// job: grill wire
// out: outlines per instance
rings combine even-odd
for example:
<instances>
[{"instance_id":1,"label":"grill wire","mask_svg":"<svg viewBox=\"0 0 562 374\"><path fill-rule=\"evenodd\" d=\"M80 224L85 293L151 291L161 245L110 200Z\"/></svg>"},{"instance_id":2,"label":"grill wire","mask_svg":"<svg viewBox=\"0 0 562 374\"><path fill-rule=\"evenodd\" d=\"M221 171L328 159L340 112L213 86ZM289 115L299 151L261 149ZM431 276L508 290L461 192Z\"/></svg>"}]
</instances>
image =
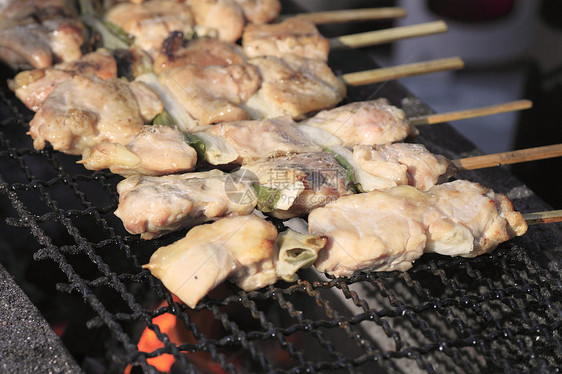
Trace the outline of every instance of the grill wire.
<instances>
[{"instance_id":1,"label":"grill wire","mask_svg":"<svg viewBox=\"0 0 562 374\"><path fill-rule=\"evenodd\" d=\"M0 94L2 107L0 127L0 203L6 217L2 232L11 232L25 244L11 243L13 251L25 250L36 261L53 263L64 280L57 283L57 294L67 294L89 309L83 340L96 339L102 353L92 352L105 367L103 372L122 372L127 365L133 365L132 371L157 372L146 359L170 353L176 361L172 372L199 372L202 356L208 369L213 365L215 372L343 372L556 372L562 367L561 316L562 285L560 276L557 232L543 227L531 228L527 235L500 246L494 253L473 259L447 258L436 255L424 255L410 271L402 273L361 273L349 278L327 278L309 270L301 272L301 280L293 284L280 282L257 292L243 292L227 281L219 297L206 297L194 311L176 302L162 284L141 267L155 250L182 237L185 231L150 241L143 241L126 233L113 213L117 205L115 186L121 178L105 172L89 172L75 164L77 158L47 149L35 152L26 134L31 115L4 86ZM158 315L175 314L186 339L176 345L153 321ZM150 352L139 351L136 344L145 326L155 332L164 347ZM536 204L523 198L518 204L522 210ZM432 141L432 129L420 138L438 148ZM394 88L386 96L403 95ZM366 98L365 92L357 92L358 97ZM157 307L164 300L168 305ZM545 255L550 249L554 255Z\"/></svg>"}]
</instances>

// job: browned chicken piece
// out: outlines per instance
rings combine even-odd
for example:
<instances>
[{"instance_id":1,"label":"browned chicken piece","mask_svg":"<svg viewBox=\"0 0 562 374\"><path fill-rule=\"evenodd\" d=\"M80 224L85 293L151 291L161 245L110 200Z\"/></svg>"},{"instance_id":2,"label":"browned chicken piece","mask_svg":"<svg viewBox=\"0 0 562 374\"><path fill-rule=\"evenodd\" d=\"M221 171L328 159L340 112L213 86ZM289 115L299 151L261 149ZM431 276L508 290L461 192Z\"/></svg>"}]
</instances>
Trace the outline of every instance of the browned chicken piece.
<instances>
[{"instance_id":1,"label":"browned chicken piece","mask_svg":"<svg viewBox=\"0 0 562 374\"><path fill-rule=\"evenodd\" d=\"M278 232L271 223L253 215L240 217L223 218L213 223L195 227L189 231L183 239L159 249L152 255L148 264L143 266L163 282L164 286L192 308L211 290L229 278L247 292L275 283L277 279L277 275L274 262L274 244Z\"/></svg>"},{"instance_id":2,"label":"browned chicken piece","mask_svg":"<svg viewBox=\"0 0 562 374\"><path fill-rule=\"evenodd\" d=\"M135 37L135 44L146 51L152 54L156 53L161 49L163 41L168 37L171 32L178 31L186 35L191 35L193 32L193 21L191 11L186 3L180 3L170 0L150 0L140 4L126 3L121 3L109 8L105 15L106 20L118 26L131 35Z\"/></svg>"},{"instance_id":3,"label":"browned chicken piece","mask_svg":"<svg viewBox=\"0 0 562 374\"><path fill-rule=\"evenodd\" d=\"M329 40L321 35L316 27L313 23L295 18L289 18L279 23L258 25L254 24L247 25L243 32L242 43L244 51L249 58L261 56L275 56L282 59L288 53L307 58L327 61L330 47Z\"/></svg>"},{"instance_id":4,"label":"browned chicken piece","mask_svg":"<svg viewBox=\"0 0 562 374\"><path fill-rule=\"evenodd\" d=\"M241 37L245 23L244 15L242 9L235 0L191 0L190 5L197 26L207 28L212 30L216 30L218 39L228 42L235 42Z\"/></svg>"},{"instance_id":5,"label":"browned chicken piece","mask_svg":"<svg viewBox=\"0 0 562 374\"><path fill-rule=\"evenodd\" d=\"M88 170L100 170L108 168L113 173L128 176L139 174L155 176L190 171L195 167L197 160L197 153L185 140L182 132L172 127L161 125L147 125L134 137L133 141L125 145L118 143L106 141L100 143L91 148L86 148L83 153L81 162Z\"/></svg>"},{"instance_id":6,"label":"browned chicken piece","mask_svg":"<svg viewBox=\"0 0 562 374\"><path fill-rule=\"evenodd\" d=\"M206 222L229 216L247 215L252 213L256 205L256 197L250 180L235 179L227 174L215 170L210 172L190 173L157 177L145 176L131 176L120 182L117 187L119 195L119 204L115 214L122 220L125 227L131 234L140 234L142 239L151 239L173 231L194 226Z\"/></svg>"},{"instance_id":7,"label":"browned chicken piece","mask_svg":"<svg viewBox=\"0 0 562 374\"><path fill-rule=\"evenodd\" d=\"M277 157L243 166L242 169L249 172L257 177L260 185L267 188L258 194L258 209L280 219L286 219L304 215L309 213L314 209L322 206L343 196L353 193L348 187L346 171L336 160L332 154L327 152L317 152L313 153L301 153Z\"/></svg>"},{"instance_id":8,"label":"browned chicken piece","mask_svg":"<svg viewBox=\"0 0 562 374\"><path fill-rule=\"evenodd\" d=\"M50 142L54 149L71 154L81 154L85 149L106 140L123 144L130 143L141 130L142 126L163 110L163 105L156 93L142 82L133 82L129 83L117 78L104 80L92 74L89 75L78 75L57 85L30 122L30 129L29 133L33 139L33 144L36 150L43 149L46 141Z\"/></svg>"},{"instance_id":9,"label":"browned chicken piece","mask_svg":"<svg viewBox=\"0 0 562 374\"><path fill-rule=\"evenodd\" d=\"M198 38L189 41L186 46L171 47L157 54L154 62L153 69L156 74L160 74L167 69L175 67L180 67L188 65L198 65L203 67L210 66L224 66L246 64L246 58L240 46L215 39L205 38Z\"/></svg>"},{"instance_id":10,"label":"browned chicken piece","mask_svg":"<svg viewBox=\"0 0 562 374\"><path fill-rule=\"evenodd\" d=\"M353 157L362 170L371 175L386 179L393 181L398 185L408 184L421 190L425 191L440 182L446 181L456 173L456 169L448 159L443 156L430 153L422 144L400 143L394 143L385 145L371 146L361 145L353 148Z\"/></svg>"},{"instance_id":11,"label":"browned chicken piece","mask_svg":"<svg viewBox=\"0 0 562 374\"><path fill-rule=\"evenodd\" d=\"M77 75L84 74L94 74L103 79L113 78L117 77L117 66L114 58L107 50L99 50L82 56L80 59L70 62L63 62L50 67L24 71L17 74L14 79L8 81L9 88L14 91L17 97L31 110L37 111L44 100L48 97L58 84Z\"/></svg>"},{"instance_id":12,"label":"browned chicken piece","mask_svg":"<svg viewBox=\"0 0 562 374\"><path fill-rule=\"evenodd\" d=\"M336 276L350 276L357 271L380 271L407 270L425 251L454 256L472 257L491 251L500 243L525 233L527 225L521 214L513 210L511 202L502 194L498 194L476 183L461 180L431 187L426 193L410 186L400 186L387 190L346 196L310 213L308 221L310 233L328 236L328 244L320 252L315 265L318 270Z\"/></svg>"},{"instance_id":13,"label":"browned chicken piece","mask_svg":"<svg viewBox=\"0 0 562 374\"><path fill-rule=\"evenodd\" d=\"M325 62L315 59L308 59L287 53L282 59L271 56L258 57L250 59L250 63L257 66L264 82L258 92L249 99L245 106L250 113L252 117L256 119L287 115L295 119L303 119L307 114L332 107L338 103L345 97L346 89L344 82L334 75L332 71Z\"/></svg>"},{"instance_id":14,"label":"browned chicken piece","mask_svg":"<svg viewBox=\"0 0 562 374\"><path fill-rule=\"evenodd\" d=\"M299 123L301 124L320 128L338 138L343 146L368 145L385 144L403 140L410 135L417 135L417 130L408 121L404 112L400 109L389 104L386 98L361 102L355 102L332 109L322 111L310 118Z\"/></svg>"},{"instance_id":15,"label":"browned chicken piece","mask_svg":"<svg viewBox=\"0 0 562 374\"><path fill-rule=\"evenodd\" d=\"M80 58L81 54L80 48L83 42L83 26L77 16L72 2L64 0L4 0L0 6L0 58L13 68L17 69L24 68L42 68L50 66L54 63L64 61L72 61Z\"/></svg>"},{"instance_id":16,"label":"browned chicken piece","mask_svg":"<svg viewBox=\"0 0 562 374\"><path fill-rule=\"evenodd\" d=\"M168 69L158 77L160 82L182 105L189 115L197 120L202 125L227 121L241 120L250 118L249 114L240 107L259 88L261 81L257 68L247 64L235 64L226 66L208 66L190 65Z\"/></svg>"},{"instance_id":17,"label":"browned chicken piece","mask_svg":"<svg viewBox=\"0 0 562 374\"><path fill-rule=\"evenodd\" d=\"M259 24L270 22L276 19L279 15L281 11L281 5L279 0L235 0L237 4L241 7L245 17L248 21L252 23Z\"/></svg>"},{"instance_id":18,"label":"browned chicken piece","mask_svg":"<svg viewBox=\"0 0 562 374\"><path fill-rule=\"evenodd\" d=\"M288 117L280 117L261 120L226 122L207 127L204 131L195 134L196 136L205 135L210 135L220 138L227 144L234 149L239 157L232 162L242 164L273 156L284 155L292 153L317 152L322 150L311 141L303 136L295 127L293 121Z\"/></svg>"}]
</instances>

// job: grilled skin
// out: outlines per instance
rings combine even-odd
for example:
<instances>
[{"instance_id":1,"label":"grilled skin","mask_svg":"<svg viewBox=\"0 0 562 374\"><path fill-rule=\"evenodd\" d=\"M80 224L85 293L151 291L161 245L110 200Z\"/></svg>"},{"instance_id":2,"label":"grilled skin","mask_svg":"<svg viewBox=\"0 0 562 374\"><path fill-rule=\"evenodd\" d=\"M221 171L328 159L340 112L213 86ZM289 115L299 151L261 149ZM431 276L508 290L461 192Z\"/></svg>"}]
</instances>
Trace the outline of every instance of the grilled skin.
<instances>
[{"instance_id":1,"label":"grilled skin","mask_svg":"<svg viewBox=\"0 0 562 374\"><path fill-rule=\"evenodd\" d=\"M328 236L328 244L320 253L315 265L318 271L326 272L335 276L349 276L358 271L381 271L406 270L425 252L433 252L453 256L473 257L491 251L500 243L525 233L527 225L521 214L513 210L513 206L505 195L496 193L476 183L463 180L459 180L432 187L426 193L410 186L400 186L384 191L377 191L343 197L323 207L315 209L308 217L310 233Z\"/></svg>"},{"instance_id":2,"label":"grilled skin","mask_svg":"<svg viewBox=\"0 0 562 374\"><path fill-rule=\"evenodd\" d=\"M71 154L82 154L85 148L90 147L105 140L122 144L130 143L141 130L143 125L148 122L163 110L163 105L156 93L142 82L128 82L115 78L104 80L94 75L85 74L76 76L57 85L53 91L43 103L30 122L30 128L29 133L33 139L33 144L36 150L43 149L47 141L51 143L54 149Z\"/></svg>"},{"instance_id":3,"label":"grilled skin","mask_svg":"<svg viewBox=\"0 0 562 374\"><path fill-rule=\"evenodd\" d=\"M343 146L368 145L385 144L400 141L411 135L417 135L417 130L408 121L404 112L400 109L392 105L384 98L374 100L355 102L332 109L321 111L311 118L304 120L299 124L317 127L337 137Z\"/></svg>"},{"instance_id":4,"label":"grilled skin","mask_svg":"<svg viewBox=\"0 0 562 374\"><path fill-rule=\"evenodd\" d=\"M108 168L113 173L128 176L139 174L156 176L194 170L197 160L197 153L185 140L182 132L172 127L161 125L148 125L143 127L130 143L124 145L119 143L104 141L90 148L86 148L83 153L81 162L87 170L100 170Z\"/></svg>"},{"instance_id":5,"label":"grilled skin","mask_svg":"<svg viewBox=\"0 0 562 374\"><path fill-rule=\"evenodd\" d=\"M150 0L140 4L128 3L119 3L108 9L105 15L106 20L118 26L131 35L135 37L135 44L152 55L156 53L161 49L163 42L169 35L172 31L179 31L186 35L191 35L193 31L194 22L192 14L186 3L181 3L171 0Z\"/></svg>"},{"instance_id":6,"label":"grilled skin","mask_svg":"<svg viewBox=\"0 0 562 374\"><path fill-rule=\"evenodd\" d=\"M120 182L117 187L119 195L119 204L115 214L122 220L125 227L131 234L140 234L142 239L150 239L167 233L224 217L251 214L256 205L256 197L250 181L240 180L235 180L227 174L215 170L208 172L179 174L159 177L141 176L131 176Z\"/></svg>"},{"instance_id":7,"label":"grilled skin","mask_svg":"<svg viewBox=\"0 0 562 374\"><path fill-rule=\"evenodd\" d=\"M72 61L80 58L81 54L80 48L84 40L82 34L83 26L76 14L72 2L63 0L4 0L0 6L0 58L6 63L15 69L32 67L37 68L44 68L50 66L54 63Z\"/></svg>"},{"instance_id":8,"label":"grilled skin","mask_svg":"<svg viewBox=\"0 0 562 374\"><path fill-rule=\"evenodd\" d=\"M328 39L322 36L314 24L310 22L293 18L289 18L279 23L271 24L251 24L247 25L244 31L242 39L242 45L247 56L251 58L261 56L274 56L280 58L289 53L302 57L327 61L330 46Z\"/></svg>"},{"instance_id":9,"label":"grilled skin","mask_svg":"<svg viewBox=\"0 0 562 374\"><path fill-rule=\"evenodd\" d=\"M9 88L15 92L16 96L30 109L34 111L38 110L40 106L53 91L58 84L64 81L68 80L77 75L86 74L94 74L103 79L113 78L117 77L117 65L112 55L107 51L101 49L85 55L79 59L71 62L63 62L50 67L23 71L17 74L13 79L8 81Z\"/></svg>"},{"instance_id":10,"label":"grilled skin","mask_svg":"<svg viewBox=\"0 0 562 374\"><path fill-rule=\"evenodd\" d=\"M274 262L274 243L278 232L271 223L253 215L248 216L223 218L213 223L198 226L190 230L184 238L170 245L160 248L151 256L149 264L145 265L153 275L162 280L165 286L191 308L212 289L229 277L244 290L251 291L275 283L278 278Z\"/></svg>"}]
</instances>

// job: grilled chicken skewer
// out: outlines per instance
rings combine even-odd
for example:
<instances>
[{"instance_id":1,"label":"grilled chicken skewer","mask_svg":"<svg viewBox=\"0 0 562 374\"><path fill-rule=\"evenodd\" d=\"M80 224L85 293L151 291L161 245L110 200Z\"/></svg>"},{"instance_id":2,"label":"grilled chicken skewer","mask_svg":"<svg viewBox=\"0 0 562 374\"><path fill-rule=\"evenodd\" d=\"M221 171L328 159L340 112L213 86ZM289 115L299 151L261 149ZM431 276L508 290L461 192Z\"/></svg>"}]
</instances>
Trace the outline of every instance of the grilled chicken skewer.
<instances>
[{"instance_id":1,"label":"grilled chicken skewer","mask_svg":"<svg viewBox=\"0 0 562 374\"><path fill-rule=\"evenodd\" d=\"M317 208L356 192L352 184L359 182L362 191L386 190L401 185L410 185L422 191L429 191L438 183L450 178L456 170L450 161L439 155L432 155L420 144L396 143L373 148L358 146L353 152L354 166L362 168L361 172L369 175L373 180L366 178L356 179L358 169L347 170L329 152L314 152L294 154L266 159L244 165L240 171L233 174L223 174L217 171L220 180L215 187L201 187L197 184L192 188L194 181L187 178L200 178L201 173L162 177L129 177L118 186L120 201L117 213L131 233L141 234L144 239L194 225L203 216L191 213L195 204L206 204L208 192L217 193L224 205L228 205L227 197L237 208L240 204L247 215L254 207L277 218L284 219L305 215ZM252 196L242 205L229 189L238 182L244 187L243 191L236 192L236 196ZM205 214L201 222L222 217L223 213L216 215ZM187 204L178 203L180 196L191 203ZM562 155L562 147L558 147L558 156ZM133 186L125 188L120 185Z\"/></svg>"},{"instance_id":2,"label":"grilled chicken skewer","mask_svg":"<svg viewBox=\"0 0 562 374\"><path fill-rule=\"evenodd\" d=\"M513 206L505 195L496 193L476 183L461 180L431 187L426 193L410 186L401 186L385 191L377 191L343 197L321 208L315 209L308 217L310 233L328 236L328 244L320 253L315 266L317 270L335 276L349 276L358 271L381 271L406 270L425 252L433 252L453 256L473 257L491 251L500 243L525 233L527 225L521 214L513 210Z\"/></svg>"},{"instance_id":3,"label":"grilled chicken skewer","mask_svg":"<svg viewBox=\"0 0 562 374\"><path fill-rule=\"evenodd\" d=\"M355 153L340 147L337 152L358 169L373 170L372 163L387 161L385 168L394 168L395 172L385 171L396 177L381 179L382 171L364 181L365 172L361 172L363 188L367 190L396 186L400 180L408 180L407 174L412 172L405 166L391 166L398 160L379 155L380 161L366 156L375 152L391 151L392 147L373 147L402 140L408 136L415 135L417 131L406 118L403 111L390 105L384 98L370 101L349 104L328 111L324 111L309 119L296 124L288 118L281 118L258 121L242 121L225 123L203 128L193 134L205 148L200 155L212 165L245 164L269 157L293 153L318 152L322 149L339 145L358 148ZM143 152L135 151L136 146L111 145L106 142L87 150L83 155L83 163L89 170L99 170L107 168L114 172L125 176L135 174L159 175L168 173L189 171L196 162L194 151L185 148L184 142L194 138L176 128L163 130L148 130L142 132ZM444 162L438 162L436 158L420 148L422 145L401 145L403 154L409 147L420 155L424 152L434 161L427 159L416 167L418 174L434 175L431 183L416 182L415 186L432 185L450 171ZM526 108L530 106L529 100L486 108L482 111L472 109L468 115L496 113L501 110ZM168 152L162 152L168 146L170 151L183 149L182 163L175 162ZM159 168L151 167L147 169L141 159L148 160L153 156L157 158ZM161 140L155 135L164 130L166 134ZM437 114L441 118L452 118L447 114ZM358 144L365 146L360 156ZM437 174L424 172L420 170L435 170ZM260 142L251 141L255 137L260 137ZM412 159L420 156L403 156ZM455 112L454 119L461 119ZM428 116L429 121L436 122ZM173 148L169 142L176 144ZM378 187L368 187L373 184Z\"/></svg>"},{"instance_id":4,"label":"grilled chicken skewer","mask_svg":"<svg viewBox=\"0 0 562 374\"><path fill-rule=\"evenodd\" d=\"M0 59L15 69L24 67L45 68L56 62L66 62L78 59L81 55L80 48L84 40L82 35L83 27L76 15L74 7L70 1L60 0L4 0L0 6Z\"/></svg>"},{"instance_id":5,"label":"grilled chicken skewer","mask_svg":"<svg viewBox=\"0 0 562 374\"><path fill-rule=\"evenodd\" d=\"M297 17L284 19L281 23L272 24L251 24L247 25L242 36L242 45L246 54L250 57L267 56L281 57L289 53L308 58L319 59L327 61L330 50L339 49L349 49L377 45L411 37L417 37L439 33L447 31L447 25L442 21L438 21L421 24L399 27L356 34L346 35L330 39L323 37L313 23L302 18Z\"/></svg>"},{"instance_id":6,"label":"grilled chicken skewer","mask_svg":"<svg viewBox=\"0 0 562 374\"><path fill-rule=\"evenodd\" d=\"M105 15L105 20L115 24L134 37L137 45L152 54L158 51L170 32L177 30L189 38L195 33L199 36L211 36L227 42L233 43L242 37L242 43L250 57L269 55L281 56L287 53L292 53L306 57L320 58L326 61L330 44L336 48L346 47L351 48L386 43L404 38L434 34L446 31L448 26L441 21L345 36L329 40L321 36L314 23L301 17L287 18L280 23L266 24L278 16L281 7L278 0L192 0L189 4L160 0L151 0L141 4L121 3L109 8ZM244 18L250 21L247 25Z\"/></svg>"}]
</instances>

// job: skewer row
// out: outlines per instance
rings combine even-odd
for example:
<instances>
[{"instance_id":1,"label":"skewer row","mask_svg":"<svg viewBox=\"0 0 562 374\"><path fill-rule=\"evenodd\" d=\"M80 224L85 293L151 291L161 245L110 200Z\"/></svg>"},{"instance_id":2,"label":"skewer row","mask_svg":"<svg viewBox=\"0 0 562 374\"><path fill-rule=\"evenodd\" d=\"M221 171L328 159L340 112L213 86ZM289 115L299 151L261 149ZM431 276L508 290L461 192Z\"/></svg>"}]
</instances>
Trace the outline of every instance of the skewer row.
<instances>
[{"instance_id":1,"label":"skewer row","mask_svg":"<svg viewBox=\"0 0 562 374\"><path fill-rule=\"evenodd\" d=\"M318 253L324 245L330 245L334 249L334 241L330 244L322 243L322 236L323 228L316 225L314 231L316 235L314 240L318 242L315 249L310 249L310 243L303 244L301 236L294 240L298 243L289 249L308 253L309 257L304 260L299 260L298 264L291 264L290 269L279 270L279 263L268 264L273 261L273 246L256 258L242 265L249 269L262 264L265 260L272 271L268 276L266 281L257 281L251 277L241 276L231 273L223 275L223 279L229 277L243 288L248 290L258 288L275 281L279 275L292 279L295 271L304 266L308 266L315 261ZM342 75L341 79L348 85L357 85L371 83L383 80L392 79L447 69L455 69L462 68L462 61L456 58L423 63L418 63L400 67L395 67L366 72L362 72ZM333 39L329 44L334 48L356 48L374 43L380 43L418 35L425 35L446 31L446 25L441 22L413 27L397 28L391 31L384 30L371 33ZM458 160L452 162L458 167L465 170L502 164L532 160L544 157L555 157L561 154L560 146L552 146L500 155ZM445 120L448 121L456 119L485 115L511 110L517 110L529 107L530 103L525 101L499 107L468 111L454 115L419 118L413 120L416 125L430 124ZM224 189L225 173L212 171L200 178L195 175L181 176L182 183L187 180L205 184L205 190L218 191L216 187ZM370 263L365 267L350 267L354 270L393 270L397 269L404 270L424 251L423 247L418 247L415 251L404 251L402 265L390 266ZM222 226L237 220L234 227L241 227L238 219L229 220L225 218L210 225L199 226L191 230L187 235L195 235L199 232L205 240L218 235L208 237L206 231L218 226L222 228L213 234L229 231ZM254 228L259 227L259 230L253 230L256 239L260 239L258 232L263 234L267 241L272 243L278 240L277 234L264 220L258 220ZM393 198L399 196L418 196L421 201L429 201L434 199L410 187L404 187L389 193ZM530 222L552 222L558 219L551 215L538 213L524 217ZM326 266L327 258L320 258L320 268L337 275L348 275L349 268L343 270ZM120 194L124 191L134 189L143 177L134 177L134 180L128 179L122 184ZM227 263L241 261L236 252L239 248L232 248L225 254ZM475 249L462 247L470 252L453 253L459 255L470 255L479 254L487 251L490 247L479 247ZM182 296L191 307L195 305L201 295L187 294ZM433 244L426 248L440 253L452 249L443 244ZM518 227L515 232L522 233L524 225L516 212L508 211L509 215L515 215ZM159 271L156 258L147 266L156 276ZM180 289L187 281L182 279L180 286L166 284L175 293L182 294ZM457 233L464 239L471 238L464 228L455 226L455 230L461 230ZM185 250L182 245L178 244L171 249L166 249L181 253ZM252 203L245 207L248 212L243 214L250 214L253 209ZM291 255L289 254L281 266L288 266ZM358 200L366 198L367 194L359 194ZM162 177L162 180L170 181L175 177ZM504 198L499 195L498 200L501 204L505 202ZM183 227L184 221L182 225L170 227L174 230ZM330 251L324 250L324 256L330 256ZM320 213L313 213L312 214L320 220ZM133 96L143 96L138 92L133 92ZM168 274L158 274L165 279ZM202 288L204 296L208 289ZM247 217L241 220L256 220ZM445 187L438 187L437 190L441 190L450 186ZM467 187L471 189L478 189L481 187ZM355 197L345 197L346 201ZM328 230L326 236L330 236L330 230ZM424 209L430 206L421 205ZM466 246L466 240L461 243ZM343 197L338 201L345 201ZM237 214L242 212L231 211ZM364 41L367 36L369 41ZM309 220L309 225L314 223ZM222 239L228 241L228 237ZM315 22L326 22L317 20ZM221 278L217 276L214 280ZM328 225L329 221L323 224ZM143 92L149 96L148 92ZM155 108L156 113L159 108ZM220 216L211 216L215 218Z\"/></svg>"}]
</instances>

